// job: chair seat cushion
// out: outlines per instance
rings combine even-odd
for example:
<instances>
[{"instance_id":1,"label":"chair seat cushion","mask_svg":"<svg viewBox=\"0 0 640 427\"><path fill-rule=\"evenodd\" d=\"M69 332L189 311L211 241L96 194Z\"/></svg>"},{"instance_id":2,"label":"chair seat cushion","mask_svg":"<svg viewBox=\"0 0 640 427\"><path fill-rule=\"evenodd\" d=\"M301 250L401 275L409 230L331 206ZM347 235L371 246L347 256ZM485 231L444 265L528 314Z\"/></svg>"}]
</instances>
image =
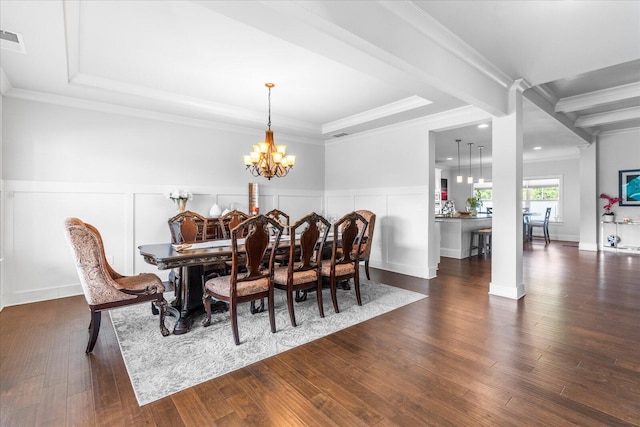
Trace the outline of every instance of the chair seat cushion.
<instances>
[{"instance_id":1,"label":"chair seat cushion","mask_svg":"<svg viewBox=\"0 0 640 427\"><path fill-rule=\"evenodd\" d=\"M146 289L150 294L155 293L161 293L165 292L165 288L160 278L154 274L148 273L145 273L133 276L128 276L115 279L115 282L119 285L119 289L142 291Z\"/></svg>"},{"instance_id":2,"label":"chair seat cushion","mask_svg":"<svg viewBox=\"0 0 640 427\"><path fill-rule=\"evenodd\" d=\"M237 282L237 296L244 296L268 291L269 287L269 278L262 278L257 280ZM226 297L230 297L231 291L231 284L230 282L231 276L224 276L220 277L216 277L207 281L205 285L206 290L214 294Z\"/></svg>"},{"instance_id":3,"label":"chair seat cushion","mask_svg":"<svg viewBox=\"0 0 640 427\"><path fill-rule=\"evenodd\" d=\"M309 283L317 281L317 270L313 269L314 270L298 271L293 271L293 284L294 286L302 284ZM274 270L274 282L281 285L287 285L287 271L288 267L279 267Z\"/></svg>"},{"instance_id":4,"label":"chair seat cushion","mask_svg":"<svg viewBox=\"0 0 640 427\"><path fill-rule=\"evenodd\" d=\"M355 272L354 266L351 262L346 264L340 264L336 265L335 272L336 276L343 276L356 273ZM330 276L331 272L331 267L330 263L323 263L321 269L321 276Z\"/></svg>"}]
</instances>

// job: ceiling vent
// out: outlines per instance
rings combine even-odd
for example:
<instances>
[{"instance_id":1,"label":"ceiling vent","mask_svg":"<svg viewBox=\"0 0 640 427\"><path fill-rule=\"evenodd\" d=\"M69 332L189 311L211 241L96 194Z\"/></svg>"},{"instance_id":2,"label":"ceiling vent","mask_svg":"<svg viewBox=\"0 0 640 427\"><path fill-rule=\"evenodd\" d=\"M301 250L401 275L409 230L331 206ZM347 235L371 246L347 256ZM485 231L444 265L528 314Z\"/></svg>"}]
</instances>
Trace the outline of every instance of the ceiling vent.
<instances>
[{"instance_id":1,"label":"ceiling vent","mask_svg":"<svg viewBox=\"0 0 640 427\"><path fill-rule=\"evenodd\" d=\"M0 30L0 48L16 52L22 53L26 53L26 48L25 50L23 39L21 34Z\"/></svg>"},{"instance_id":2,"label":"ceiling vent","mask_svg":"<svg viewBox=\"0 0 640 427\"><path fill-rule=\"evenodd\" d=\"M343 133L338 133L333 135L334 138L338 138L343 137L348 135L350 134L346 133L342 132Z\"/></svg>"}]
</instances>

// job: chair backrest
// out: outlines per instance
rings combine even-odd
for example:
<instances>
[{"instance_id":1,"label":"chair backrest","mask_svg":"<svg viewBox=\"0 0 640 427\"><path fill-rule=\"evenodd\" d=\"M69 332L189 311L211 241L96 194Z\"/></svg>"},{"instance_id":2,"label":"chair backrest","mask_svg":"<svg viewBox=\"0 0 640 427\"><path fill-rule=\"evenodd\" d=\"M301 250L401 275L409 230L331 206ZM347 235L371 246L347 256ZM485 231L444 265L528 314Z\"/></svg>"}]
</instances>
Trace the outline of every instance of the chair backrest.
<instances>
[{"instance_id":1,"label":"chair backrest","mask_svg":"<svg viewBox=\"0 0 640 427\"><path fill-rule=\"evenodd\" d=\"M366 233L366 238L361 247L360 258L363 259L368 258L370 255L374 233L375 227L376 218L376 214L368 210L356 210L355 212L361 215L368 223ZM363 225L363 224L358 221L358 232Z\"/></svg>"},{"instance_id":2,"label":"chair backrest","mask_svg":"<svg viewBox=\"0 0 640 427\"><path fill-rule=\"evenodd\" d=\"M295 267L295 271L305 271L319 268L321 257L321 248L325 244L330 228L331 223L322 216L313 212L298 220L295 224L291 226L290 233L291 239L289 251L289 260L295 259L296 253L296 248L299 248L300 254L300 263L289 262L288 267L291 275Z\"/></svg>"},{"instance_id":3,"label":"chair backrest","mask_svg":"<svg viewBox=\"0 0 640 427\"><path fill-rule=\"evenodd\" d=\"M551 207L547 207L545 212L545 216L544 221L546 223L550 222L549 221L552 209Z\"/></svg>"},{"instance_id":4,"label":"chair backrest","mask_svg":"<svg viewBox=\"0 0 640 427\"><path fill-rule=\"evenodd\" d=\"M96 228L76 218L66 218L65 223L65 237L71 248L79 278L87 301L91 305L101 304L105 299L116 298L122 300L136 297L123 294L114 287L114 280L123 277L119 273L115 272L107 262L102 239L100 234Z\"/></svg>"},{"instance_id":5,"label":"chair backrest","mask_svg":"<svg viewBox=\"0 0 640 427\"><path fill-rule=\"evenodd\" d=\"M273 209L264 215L275 220L281 224L283 226L284 230L288 230L288 229L290 225L290 219L289 215L277 209Z\"/></svg>"},{"instance_id":6,"label":"chair backrest","mask_svg":"<svg viewBox=\"0 0 640 427\"><path fill-rule=\"evenodd\" d=\"M197 213L190 211L185 211L176 215L168 220L168 224L171 232L172 243L179 244L199 241L203 241L207 239L207 219L203 216Z\"/></svg>"},{"instance_id":7,"label":"chair backrest","mask_svg":"<svg viewBox=\"0 0 640 427\"><path fill-rule=\"evenodd\" d=\"M367 230L368 222L362 215L354 211L345 215L333 224L333 242L331 252L331 265L333 266L341 264L354 263L358 261L362 250L362 246L363 238ZM349 248L347 251L342 248Z\"/></svg>"},{"instance_id":8,"label":"chair backrest","mask_svg":"<svg viewBox=\"0 0 640 427\"><path fill-rule=\"evenodd\" d=\"M219 221L223 236L223 238L227 239L231 237L231 231L237 226L251 217L247 214L238 210L233 210L219 218Z\"/></svg>"},{"instance_id":9,"label":"chair backrest","mask_svg":"<svg viewBox=\"0 0 640 427\"><path fill-rule=\"evenodd\" d=\"M231 230L232 258L232 264L231 271L233 291L235 292L237 282L255 280L271 276L273 272L273 267L276 250L279 244L283 228L277 221L264 215L258 215L251 217L239 224ZM268 268L264 270L264 264L265 254L270 250ZM239 270L242 265L246 266L246 273L241 278ZM243 237L241 236L246 236L243 244L237 241ZM270 227L276 231L270 236ZM240 251L239 247L244 244L244 251Z\"/></svg>"},{"instance_id":10,"label":"chair backrest","mask_svg":"<svg viewBox=\"0 0 640 427\"><path fill-rule=\"evenodd\" d=\"M488 207L486 208L487 214L492 214L492 207Z\"/></svg>"}]
</instances>

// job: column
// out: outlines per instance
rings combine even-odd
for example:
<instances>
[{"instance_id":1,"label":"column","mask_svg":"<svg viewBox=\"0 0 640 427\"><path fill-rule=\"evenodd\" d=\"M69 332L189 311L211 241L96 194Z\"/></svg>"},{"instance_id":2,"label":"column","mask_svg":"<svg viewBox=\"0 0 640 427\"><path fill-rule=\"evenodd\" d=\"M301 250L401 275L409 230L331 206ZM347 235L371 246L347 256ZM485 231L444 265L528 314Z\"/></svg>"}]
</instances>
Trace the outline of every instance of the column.
<instances>
[{"instance_id":1,"label":"column","mask_svg":"<svg viewBox=\"0 0 640 427\"><path fill-rule=\"evenodd\" d=\"M523 91L525 87L522 81L516 81L509 92L509 113L502 117L495 117L492 124L493 200L492 242L492 278L489 290L489 294L515 299L525 296L525 289L523 279L522 257L523 235L522 197L523 159Z\"/></svg>"},{"instance_id":2,"label":"column","mask_svg":"<svg viewBox=\"0 0 640 427\"><path fill-rule=\"evenodd\" d=\"M599 223L600 219L598 214L597 181L597 164L598 138L596 133L593 137L591 145L586 145L580 149L580 235L579 250L598 251L598 246Z\"/></svg>"}]
</instances>

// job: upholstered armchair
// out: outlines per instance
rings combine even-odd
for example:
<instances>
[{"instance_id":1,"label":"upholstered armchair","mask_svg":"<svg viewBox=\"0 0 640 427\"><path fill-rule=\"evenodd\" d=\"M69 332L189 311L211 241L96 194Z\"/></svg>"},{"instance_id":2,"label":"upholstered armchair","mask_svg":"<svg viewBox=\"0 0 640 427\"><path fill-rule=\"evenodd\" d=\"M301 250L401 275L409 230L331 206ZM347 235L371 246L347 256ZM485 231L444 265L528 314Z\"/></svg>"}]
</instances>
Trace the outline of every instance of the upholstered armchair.
<instances>
[{"instance_id":1,"label":"upholstered armchair","mask_svg":"<svg viewBox=\"0 0 640 427\"><path fill-rule=\"evenodd\" d=\"M71 248L84 294L90 309L91 317L89 328L89 340L85 353L91 353L96 343L100 327L102 311L121 306L151 301L159 311L160 330L163 336L168 336L169 332L164 323L167 307L167 303L163 296L165 288L159 277L153 274L147 273L134 276L124 276L113 270L107 261L101 236L96 228L76 218L68 218L65 222L65 236Z\"/></svg>"}]
</instances>

